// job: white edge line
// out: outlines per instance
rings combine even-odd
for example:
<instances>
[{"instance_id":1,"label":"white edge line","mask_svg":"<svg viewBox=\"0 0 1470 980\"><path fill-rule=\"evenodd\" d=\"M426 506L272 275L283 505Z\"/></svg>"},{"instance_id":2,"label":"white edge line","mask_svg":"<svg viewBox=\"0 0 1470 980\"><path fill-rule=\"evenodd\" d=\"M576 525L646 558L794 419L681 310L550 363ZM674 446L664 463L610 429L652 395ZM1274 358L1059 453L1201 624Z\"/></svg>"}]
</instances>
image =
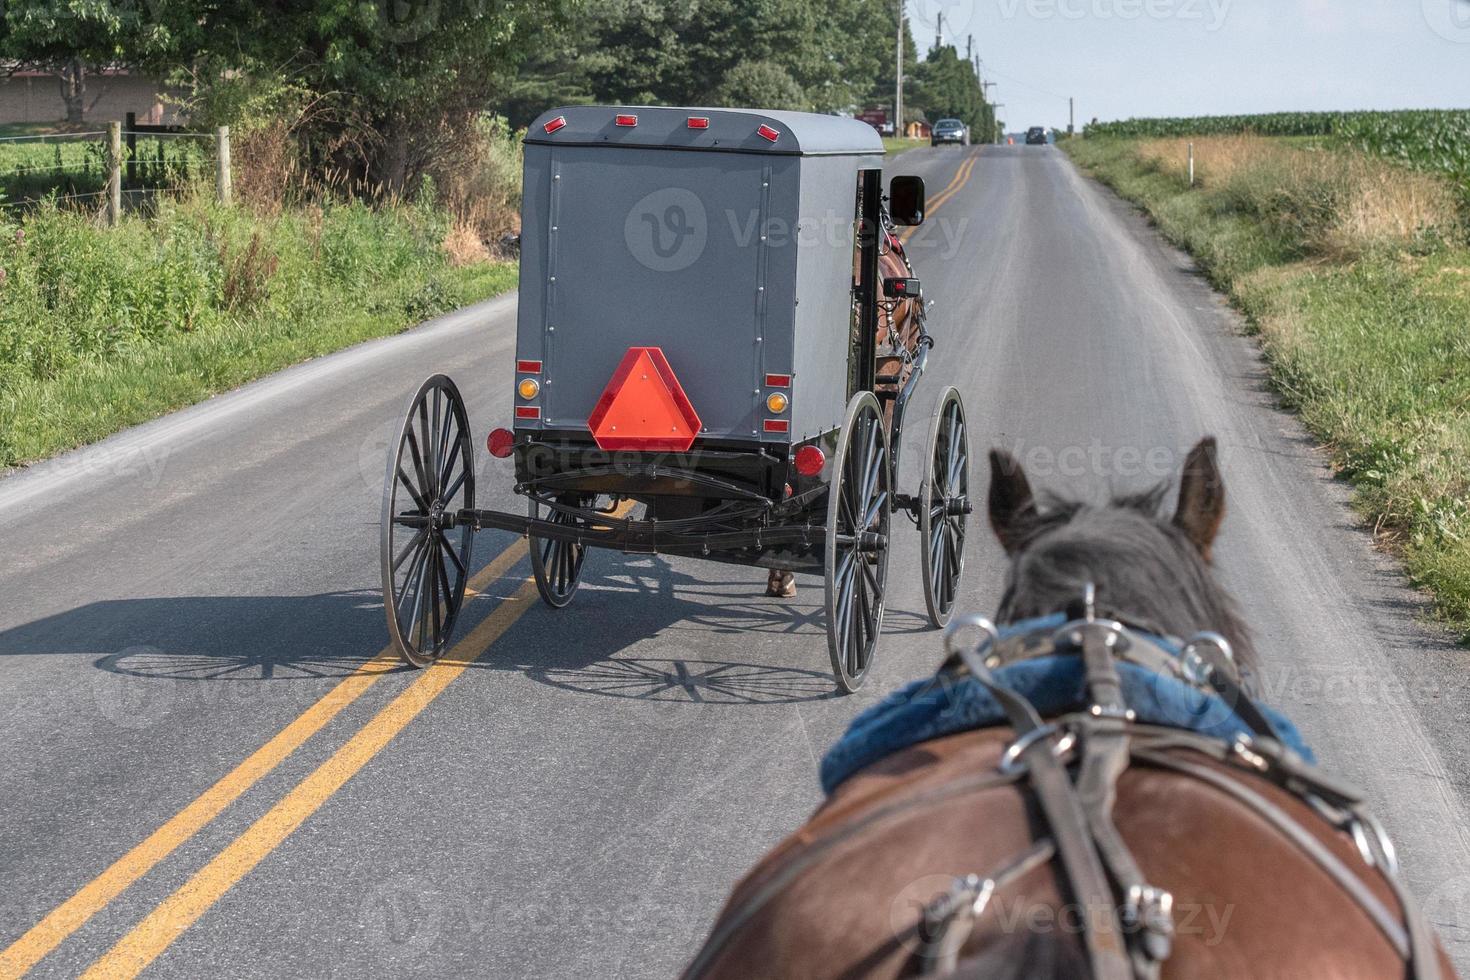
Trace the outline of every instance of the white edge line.
<instances>
[{"instance_id":1,"label":"white edge line","mask_svg":"<svg viewBox=\"0 0 1470 980\"><path fill-rule=\"evenodd\" d=\"M198 403L126 429L94 443L12 471L0 477L0 512L26 503L43 494L57 494L76 481L109 471L109 461L134 459L152 449L218 425L287 391L385 356L436 342L445 336L473 329L516 308L517 291L513 288L503 295L456 310L403 332L370 340L294 365Z\"/></svg>"}]
</instances>

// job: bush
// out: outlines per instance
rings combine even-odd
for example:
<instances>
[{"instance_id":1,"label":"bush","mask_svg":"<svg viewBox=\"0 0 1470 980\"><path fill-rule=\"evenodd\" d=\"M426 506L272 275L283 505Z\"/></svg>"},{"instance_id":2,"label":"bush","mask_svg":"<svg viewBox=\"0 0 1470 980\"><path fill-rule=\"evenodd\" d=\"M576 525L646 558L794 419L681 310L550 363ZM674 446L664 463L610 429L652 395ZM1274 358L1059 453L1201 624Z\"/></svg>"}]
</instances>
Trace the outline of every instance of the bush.
<instances>
[{"instance_id":1,"label":"bush","mask_svg":"<svg viewBox=\"0 0 1470 980\"><path fill-rule=\"evenodd\" d=\"M522 173L522 132L512 131L503 117L482 113L472 113L441 140L442 149L428 170L440 201L454 217L459 237L474 237L482 243L496 243L501 234L518 228Z\"/></svg>"},{"instance_id":2,"label":"bush","mask_svg":"<svg viewBox=\"0 0 1470 980\"><path fill-rule=\"evenodd\" d=\"M513 268L499 265L492 277L477 269L453 270L443 246L453 218L430 203L372 208L360 202L324 204L267 216L195 197L162 203L154 218L128 217L116 228L102 228L85 215L48 203L21 219L0 219L0 466L14 465L85 441L312 354L403 327L505 288L514 281Z\"/></svg>"}]
</instances>

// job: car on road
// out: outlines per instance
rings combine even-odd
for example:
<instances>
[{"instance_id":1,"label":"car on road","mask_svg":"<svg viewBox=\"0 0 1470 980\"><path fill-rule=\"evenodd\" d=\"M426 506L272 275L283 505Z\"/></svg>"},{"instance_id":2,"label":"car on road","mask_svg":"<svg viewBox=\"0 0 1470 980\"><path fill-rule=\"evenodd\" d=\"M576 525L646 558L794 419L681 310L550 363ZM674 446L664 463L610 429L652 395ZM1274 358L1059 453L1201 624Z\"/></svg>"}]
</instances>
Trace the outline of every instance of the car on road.
<instances>
[{"instance_id":1,"label":"car on road","mask_svg":"<svg viewBox=\"0 0 1470 980\"><path fill-rule=\"evenodd\" d=\"M1036 126L1031 128L1027 131L1026 138L1026 145L1044 145L1048 143L1047 133L1043 127Z\"/></svg>"},{"instance_id":2,"label":"car on road","mask_svg":"<svg viewBox=\"0 0 1470 980\"><path fill-rule=\"evenodd\" d=\"M962 121L955 119L941 119L934 124L931 130L931 146L937 146L943 144L954 144L964 146L970 145L970 134L969 129Z\"/></svg>"}]
</instances>

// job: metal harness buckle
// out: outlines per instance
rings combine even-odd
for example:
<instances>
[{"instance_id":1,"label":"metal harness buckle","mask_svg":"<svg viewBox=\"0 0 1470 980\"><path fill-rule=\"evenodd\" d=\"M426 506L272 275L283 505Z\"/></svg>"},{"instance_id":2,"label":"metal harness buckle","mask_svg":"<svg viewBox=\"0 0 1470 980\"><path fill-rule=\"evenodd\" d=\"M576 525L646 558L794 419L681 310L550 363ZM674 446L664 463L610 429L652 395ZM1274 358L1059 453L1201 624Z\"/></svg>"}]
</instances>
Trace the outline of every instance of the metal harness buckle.
<instances>
[{"instance_id":1,"label":"metal harness buckle","mask_svg":"<svg viewBox=\"0 0 1470 980\"><path fill-rule=\"evenodd\" d=\"M1172 919L1173 901L1172 893L1156 886L1146 885L1134 885L1129 888L1121 913L1122 923L1126 931L1143 933L1144 954L1154 961L1162 961L1168 957L1174 931L1174 924Z\"/></svg>"},{"instance_id":2,"label":"metal harness buckle","mask_svg":"<svg viewBox=\"0 0 1470 980\"><path fill-rule=\"evenodd\" d=\"M1364 810L1353 810L1347 827L1361 855L1370 867L1380 868L1393 876L1399 874L1399 864L1395 847L1386 830L1376 817Z\"/></svg>"},{"instance_id":3,"label":"metal harness buckle","mask_svg":"<svg viewBox=\"0 0 1470 980\"><path fill-rule=\"evenodd\" d=\"M1069 730L1063 731L1054 723L1047 723L1022 735L1007 746L998 764L999 771L1005 775L1014 775L1026 770L1020 759L1037 741L1059 735L1060 736L1052 747L1053 755L1060 759L1076 745L1076 734Z\"/></svg>"},{"instance_id":4,"label":"metal harness buckle","mask_svg":"<svg viewBox=\"0 0 1470 980\"><path fill-rule=\"evenodd\" d=\"M982 914L995 890L996 884L993 878L981 878L977 875L971 874L966 876L954 878L949 891L935 898L924 910L924 919L931 929L952 919L963 912L970 918L977 918Z\"/></svg>"}]
</instances>

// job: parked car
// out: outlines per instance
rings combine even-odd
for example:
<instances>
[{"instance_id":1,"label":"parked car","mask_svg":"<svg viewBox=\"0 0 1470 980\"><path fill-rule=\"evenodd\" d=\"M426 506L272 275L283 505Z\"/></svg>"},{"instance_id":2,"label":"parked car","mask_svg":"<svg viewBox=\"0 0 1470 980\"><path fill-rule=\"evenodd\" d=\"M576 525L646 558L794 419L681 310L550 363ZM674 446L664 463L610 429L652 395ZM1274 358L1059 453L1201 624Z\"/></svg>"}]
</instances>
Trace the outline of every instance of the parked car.
<instances>
[{"instance_id":1,"label":"parked car","mask_svg":"<svg viewBox=\"0 0 1470 980\"><path fill-rule=\"evenodd\" d=\"M1048 143L1048 139L1046 131L1043 127L1037 126L1029 128L1026 137L1026 145L1044 145Z\"/></svg>"},{"instance_id":2,"label":"parked car","mask_svg":"<svg viewBox=\"0 0 1470 980\"><path fill-rule=\"evenodd\" d=\"M970 134L969 129L962 121L955 119L941 119L934 124L931 131L931 146L937 146L941 144L953 144L965 146L970 144Z\"/></svg>"}]
</instances>

